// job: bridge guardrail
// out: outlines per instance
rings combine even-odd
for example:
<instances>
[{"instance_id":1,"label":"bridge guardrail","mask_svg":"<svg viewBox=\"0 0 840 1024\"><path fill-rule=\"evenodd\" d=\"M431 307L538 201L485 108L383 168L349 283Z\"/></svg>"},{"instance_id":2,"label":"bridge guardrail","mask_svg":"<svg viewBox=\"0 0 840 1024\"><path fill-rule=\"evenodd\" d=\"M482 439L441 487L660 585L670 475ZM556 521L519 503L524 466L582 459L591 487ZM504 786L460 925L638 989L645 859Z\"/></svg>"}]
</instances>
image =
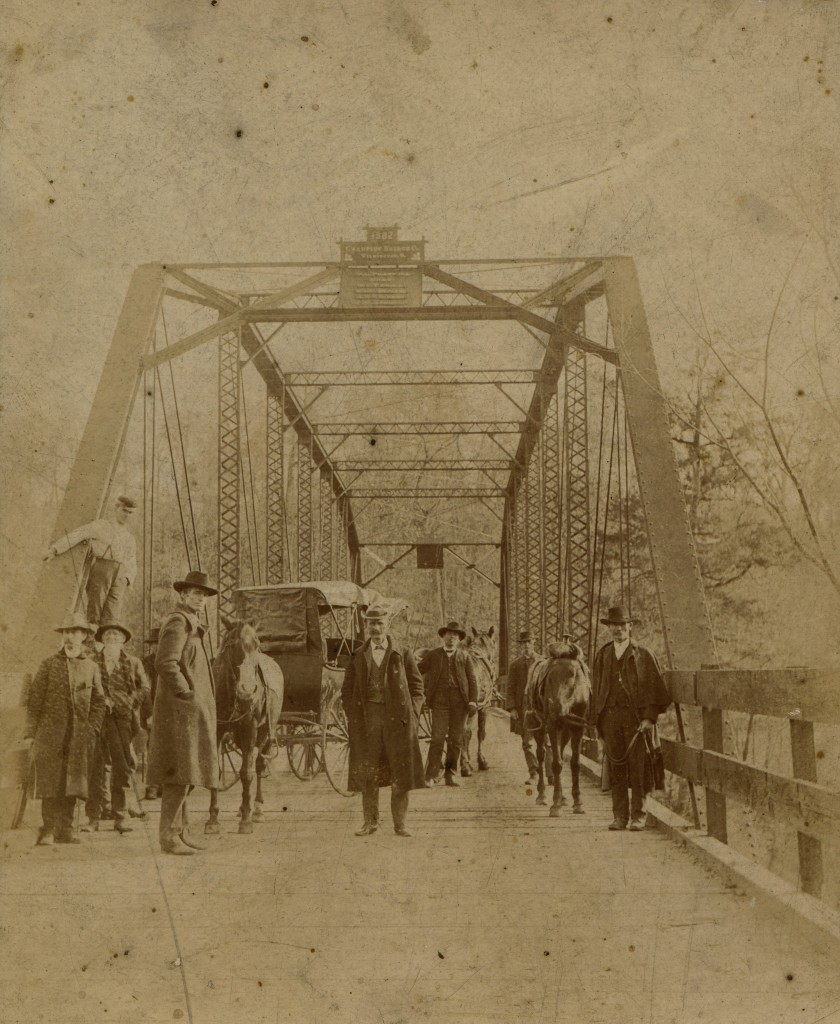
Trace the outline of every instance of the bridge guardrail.
<instances>
[{"instance_id":1,"label":"bridge guardrail","mask_svg":"<svg viewBox=\"0 0 840 1024\"><path fill-rule=\"evenodd\" d=\"M705 788L708 834L727 843L726 804L728 797L765 811L775 821L792 827L797 831L800 885L807 894L820 897L823 889L823 840L840 840L840 791L818 783L814 724L840 726L840 672L823 672L809 669L747 670L703 669L695 672L669 671L665 673L671 695L681 706L692 706L703 711L703 747L661 738L666 770ZM728 711L789 720L792 769L790 776L762 769L723 753L723 714Z\"/></svg>"}]
</instances>

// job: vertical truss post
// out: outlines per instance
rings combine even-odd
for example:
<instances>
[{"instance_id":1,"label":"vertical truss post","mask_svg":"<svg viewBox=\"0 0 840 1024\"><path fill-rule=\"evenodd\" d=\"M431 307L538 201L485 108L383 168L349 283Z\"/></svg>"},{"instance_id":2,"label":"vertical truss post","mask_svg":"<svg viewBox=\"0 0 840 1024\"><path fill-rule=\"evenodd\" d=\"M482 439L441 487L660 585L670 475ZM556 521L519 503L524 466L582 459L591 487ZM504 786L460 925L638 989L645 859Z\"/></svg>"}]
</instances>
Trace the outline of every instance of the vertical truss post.
<instances>
[{"instance_id":1,"label":"vertical truss post","mask_svg":"<svg viewBox=\"0 0 840 1024\"><path fill-rule=\"evenodd\" d=\"M298 459L297 520L298 576L299 581L307 581L312 579L313 564L312 509L312 462L310 444L298 438L297 451Z\"/></svg>"},{"instance_id":2,"label":"vertical truss post","mask_svg":"<svg viewBox=\"0 0 840 1024\"><path fill-rule=\"evenodd\" d=\"M514 599L516 611L516 627L519 632L528 626L527 618L526 589L527 573L524 487L524 478L520 478L514 482L514 499L512 505L513 543L513 565Z\"/></svg>"},{"instance_id":3,"label":"vertical truss post","mask_svg":"<svg viewBox=\"0 0 840 1024\"><path fill-rule=\"evenodd\" d=\"M501 675L506 675L510 658L511 640L511 579L509 517L510 500L509 495L505 502L502 526L500 553L500 577L499 642L498 652L499 656L499 670Z\"/></svg>"},{"instance_id":4,"label":"vertical truss post","mask_svg":"<svg viewBox=\"0 0 840 1024\"><path fill-rule=\"evenodd\" d=\"M540 439L539 437L530 457L525 477L524 496L525 572L525 604L528 628L532 631L536 648L542 652L545 638L541 577L543 563L542 552L542 501Z\"/></svg>"},{"instance_id":5,"label":"vertical truss post","mask_svg":"<svg viewBox=\"0 0 840 1024\"><path fill-rule=\"evenodd\" d=\"M338 528L337 547L337 566L340 579L350 578L350 569L348 553L348 505L346 499L343 495L337 499Z\"/></svg>"},{"instance_id":6,"label":"vertical truss post","mask_svg":"<svg viewBox=\"0 0 840 1024\"><path fill-rule=\"evenodd\" d=\"M266 527L267 583L280 583L285 581L285 483L284 418L282 397L269 392L267 396L266 418L267 436L266 461Z\"/></svg>"},{"instance_id":7,"label":"vertical truss post","mask_svg":"<svg viewBox=\"0 0 840 1024\"><path fill-rule=\"evenodd\" d=\"M320 496L320 579L333 579L333 528L332 489L329 471L322 466L319 474Z\"/></svg>"},{"instance_id":8,"label":"vertical truss post","mask_svg":"<svg viewBox=\"0 0 840 1024\"><path fill-rule=\"evenodd\" d=\"M559 639L562 632L562 610L561 537L561 477L558 399L555 387L548 400L543 417L541 456L542 454L544 562L542 579L544 596L545 634L549 639Z\"/></svg>"},{"instance_id":9,"label":"vertical truss post","mask_svg":"<svg viewBox=\"0 0 840 1024\"><path fill-rule=\"evenodd\" d=\"M228 615L233 615L233 592L239 581L240 535L240 375L240 329L221 335L219 340L218 425L218 515L219 612Z\"/></svg>"},{"instance_id":10,"label":"vertical truss post","mask_svg":"<svg viewBox=\"0 0 840 1024\"><path fill-rule=\"evenodd\" d=\"M589 649L591 570L590 543L590 511L587 390L587 370L585 353L571 348L567 355L565 370L565 433L567 441L566 484L566 542L567 546L568 606L567 618L569 631L585 651Z\"/></svg>"}]
</instances>

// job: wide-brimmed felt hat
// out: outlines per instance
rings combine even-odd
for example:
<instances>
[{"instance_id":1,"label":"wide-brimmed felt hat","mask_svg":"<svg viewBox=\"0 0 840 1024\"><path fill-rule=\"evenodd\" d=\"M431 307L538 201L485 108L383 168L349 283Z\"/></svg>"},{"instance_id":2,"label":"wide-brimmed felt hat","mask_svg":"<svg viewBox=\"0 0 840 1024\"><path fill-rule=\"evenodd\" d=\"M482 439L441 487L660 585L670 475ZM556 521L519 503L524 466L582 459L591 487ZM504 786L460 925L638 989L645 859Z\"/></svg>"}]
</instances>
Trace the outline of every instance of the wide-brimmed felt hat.
<instances>
[{"instance_id":1,"label":"wide-brimmed felt hat","mask_svg":"<svg viewBox=\"0 0 840 1024\"><path fill-rule=\"evenodd\" d=\"M202 590L211 596L217 595L219 591L212 585L207 574L201 571L192 570L187 573L184 579L174 582L173 586L176 591L180 592L188 588L197 588Z\"/></svg>"},{"instance_id":2,"label":"wide-brimmed felt hat","mask_svg":"<svg viewBox=\"0 0 840 1024\"><path fill-rule=\"evenodd\" d=\"M457 633L462 641L465 637L466 633L457 621L454 620L449 622L438 630L438 634L441 638L445 633L450 632Z\"/></svg>"},{"instance_id":3,"label":"wide-brimmed felt hat","mask_svg":"<svg viewBox=\"0 0 840 1024\"><path fill-rule=\"evenodd\" d=\"M603 624L609 625L620 624L631 624L637 622L638 620L630 616L627 611L623 606L613 606L608 609L607 617L602 617L599 621Z\"/></svg>"},{"instance_id":4,"label":"wide-brimmed felt hat","mask_svg":"<svg viewBox=\"0 0 840 1024\"><path fill-rule=\"evenodd\" d=\"M381 621L386 620L389 616L389 612L384 608L380 606L371 606L363 611L363 619L370 621Z\"/></svg>"},{"instance_id":5,"label":"wide-brimmed felt hat","mask_svg":"<svg viewBox=\"0 0 840 1024\"><path fill-rule=\"evenodd\" d=\"M63 632L78 629L86 630L89 634L94 634L94 627L90 625L83 613L79 612L75 612L67 614L61 625L54 627L54 631Z\"/></svg>"},{"instance_id":6,"label":"wide-brimmed felt hat","mask_svg":"<svg viewBox=\"0 0 840 1024\"><path fill-rule=\"evenodd\" d=\"M120 623L111 621L113 622L109 622L101 623L95 633L95 639L99 642L107 629L116 629L122 633L126 642L131 640L132 635L129 629Z\"/></svg>"},{"instance_id":7,"label":"wide-brimmed felt hat","mask_svg":"<svg viewBox=\"0 0 840 1024\"><path fill-rule=\"evenodd\" d=\"M519 632L518 642L521 643L528 642L533 640L532 634L530 630L523 630Z\"/></svg>"}]
</instances>

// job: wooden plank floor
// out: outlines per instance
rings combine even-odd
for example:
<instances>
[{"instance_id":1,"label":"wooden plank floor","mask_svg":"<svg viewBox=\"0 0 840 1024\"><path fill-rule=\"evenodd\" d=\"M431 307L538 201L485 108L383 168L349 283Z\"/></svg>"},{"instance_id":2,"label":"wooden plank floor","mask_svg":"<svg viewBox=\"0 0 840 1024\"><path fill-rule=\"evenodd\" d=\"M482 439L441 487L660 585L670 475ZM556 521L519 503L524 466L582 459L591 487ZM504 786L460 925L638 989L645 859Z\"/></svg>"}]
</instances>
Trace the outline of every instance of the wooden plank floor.
<instances>
[{"instance_id":1,"label":"wooden plank floor","mask_svg":"<svg viewBox=\"0 0 840 1024\"><path fill-rule=\"evenodd\" d=\"M37 804L28 815L28 830L3 834L0 987L4 1022L157 1022L192 1019L197 1024L348 1022L359 1024L526 1022L582 1024L708 1022L719 1024L840 1023L840 975L835 951L793 930L790 920L751 900L700 867L657 832L611 834L609 800L584 781L585 815L550 819L526 792L521 752L502 719L495 718L487 746L493 767L453 789L437 788L412 795L411 840L393 835L383 791L384 828L366 840L352 835L360 823L359 801L336 796L322 778L303 784L279 769L267 784L268 820L247 837L235 833L235 791L223 795L224 831L208 852L191 858L161 857L156 850L157 812L125 837L110 831L87 836L83 847L34 848ZM205 794L198 792L191 805L204 816Z\"/></svg>"}]
</instances>

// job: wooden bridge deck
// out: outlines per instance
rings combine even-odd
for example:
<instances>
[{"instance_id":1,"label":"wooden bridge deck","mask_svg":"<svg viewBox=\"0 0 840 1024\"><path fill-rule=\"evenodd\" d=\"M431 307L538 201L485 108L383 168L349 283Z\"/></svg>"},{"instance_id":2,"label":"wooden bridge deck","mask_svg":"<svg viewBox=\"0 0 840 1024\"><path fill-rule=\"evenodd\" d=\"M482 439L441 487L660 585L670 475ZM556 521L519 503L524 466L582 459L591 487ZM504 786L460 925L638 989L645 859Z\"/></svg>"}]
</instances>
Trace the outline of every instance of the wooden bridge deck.
<instances>
[{"instance_id":1,"label":"wooden bridge deck","mask_svg":"<svg viewBox=\"0 0 840 1024\"><path fill-rule=\"evenodd\" d=\"M306 784L279 770L267 785L268 820L247 837L235 834L233 790L223 797L225 831L206 853L187 859L153 856L157 814L127 837L108 832L88 836L83 847L34 848L34 830L3 834L2 1019L10 1024L48 1020L76 1024L192 1020L199 1024L346 1022L357 1024L525 1022L585 1024L699 1022L835 1024L840 1021L840 978L836 950L793 927L791 919L746 896L697 864L659 832L610 834L609 800L585 781L586 815L552 819L525 794L521 753L502 720L493 719L488 749L494 768L452 789L439 788L412 796L411 841L393 836L388 819L378 834L363 840L352 835L360 820L358 800L337 797L322 778ZM205 809L204 793L198 793L192 807Z\"/></svg>"}]
</instances>

